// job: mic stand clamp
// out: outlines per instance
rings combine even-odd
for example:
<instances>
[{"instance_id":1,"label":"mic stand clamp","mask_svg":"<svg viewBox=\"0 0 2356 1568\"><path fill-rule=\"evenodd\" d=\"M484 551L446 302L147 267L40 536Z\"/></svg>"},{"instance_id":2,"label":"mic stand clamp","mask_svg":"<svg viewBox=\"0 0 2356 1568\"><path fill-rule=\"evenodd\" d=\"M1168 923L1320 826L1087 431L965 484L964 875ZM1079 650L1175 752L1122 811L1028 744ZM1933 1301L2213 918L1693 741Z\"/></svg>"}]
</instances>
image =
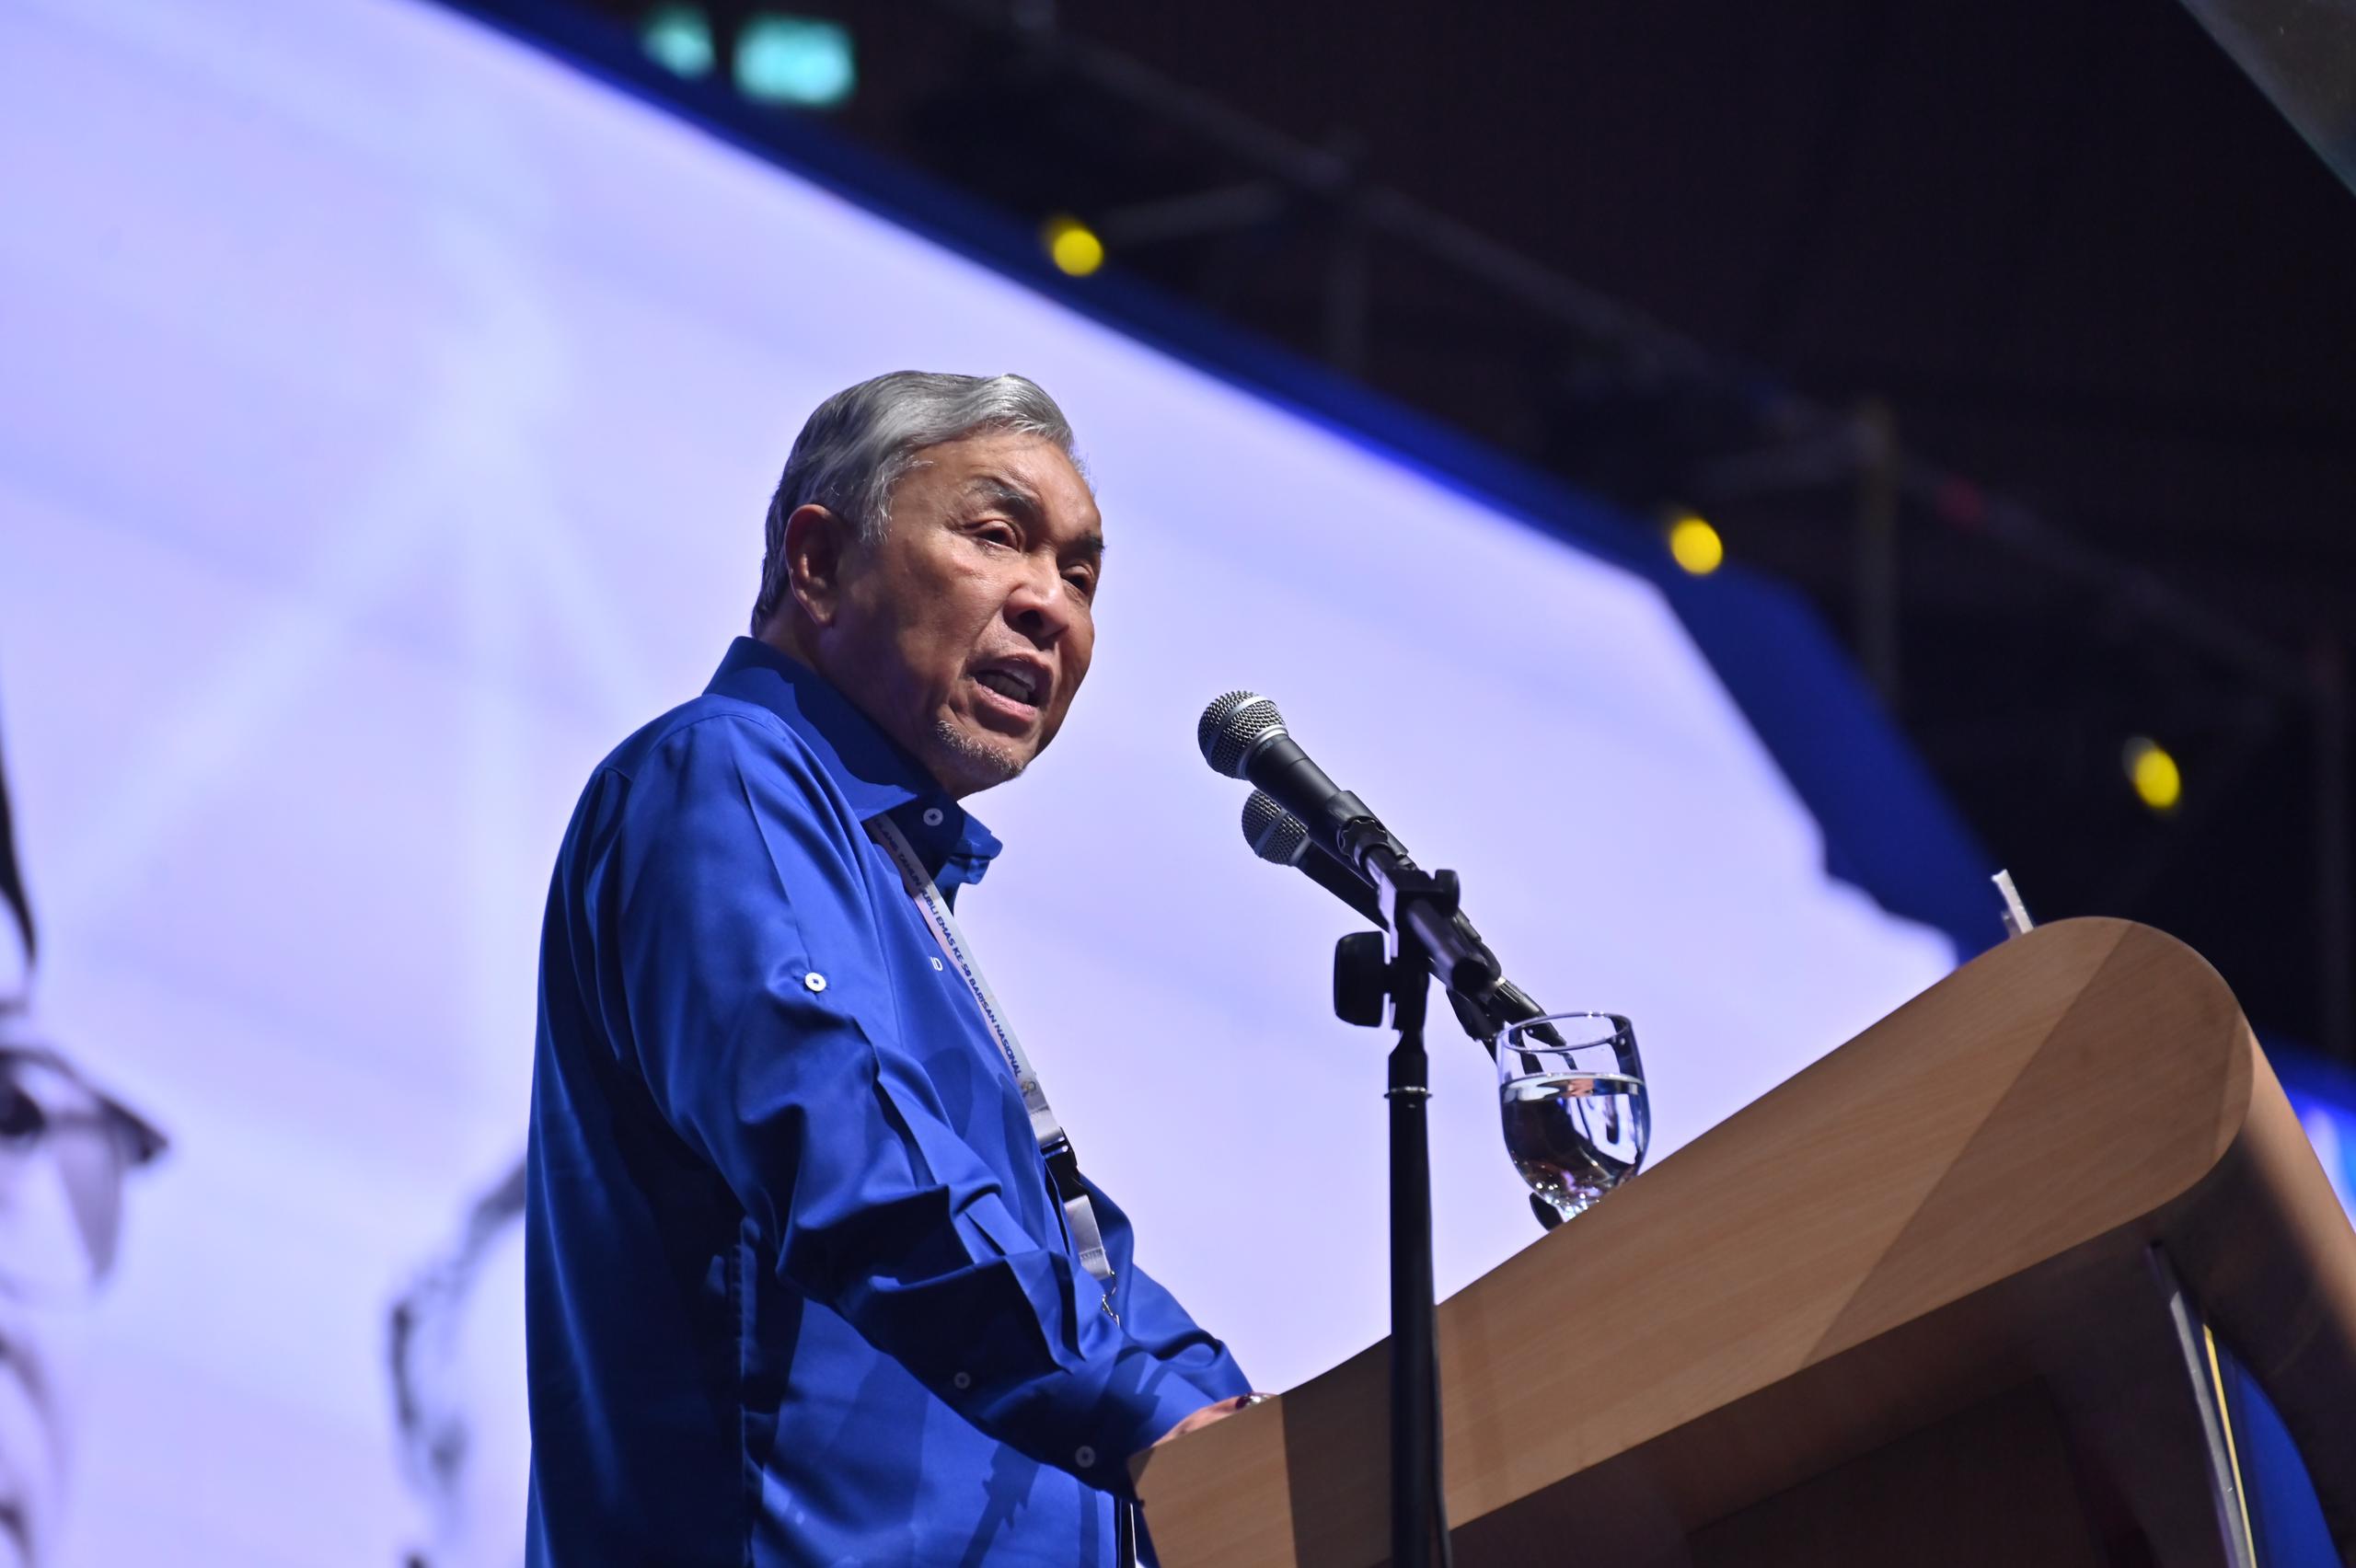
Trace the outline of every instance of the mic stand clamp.
<instances>
[{"instance_id":1,"label":"mic stand clamp","mask_svg":"<svg viewBox=\"0 0 2356 1568\"><path fill-rule=\"evenodd\" d=\"M1355 932L1336 944L1334 1009L1343 1020L1371 1027L1380 1022L1386 999L1397 1041L1389 1059L1391 1294L1391 1483L1392 1568L1445 1568L1452 1561L1442 1490L1427 1106L1430 1092L1424 1037L1432 956L1419 933L1442 927L1457 914L1460 886L1454 871L1385 867L1375 877L1388 932Z\"/></svg>"}]
</instances>

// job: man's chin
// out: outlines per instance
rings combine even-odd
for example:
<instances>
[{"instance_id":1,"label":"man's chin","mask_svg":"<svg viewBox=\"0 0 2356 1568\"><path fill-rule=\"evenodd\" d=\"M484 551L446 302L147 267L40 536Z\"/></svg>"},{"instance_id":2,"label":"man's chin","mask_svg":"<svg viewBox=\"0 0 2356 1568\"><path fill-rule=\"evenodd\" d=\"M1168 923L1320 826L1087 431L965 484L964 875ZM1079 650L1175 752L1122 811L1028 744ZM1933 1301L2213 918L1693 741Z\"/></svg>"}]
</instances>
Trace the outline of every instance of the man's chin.
<instances>
[{"instance_id":1,"label":"man's chin","mask_svg":"<svg viewBox=\"0 0 2356 1568\"><path fill-rule=\"evenodd\" d=\"M945 714L936 721L930 762L937 778L953 794L960 796L983 790L1011 780L1023 771L1034 752L1028 744L1003 737L982 734Z\"/></svg>"}]
</instances>

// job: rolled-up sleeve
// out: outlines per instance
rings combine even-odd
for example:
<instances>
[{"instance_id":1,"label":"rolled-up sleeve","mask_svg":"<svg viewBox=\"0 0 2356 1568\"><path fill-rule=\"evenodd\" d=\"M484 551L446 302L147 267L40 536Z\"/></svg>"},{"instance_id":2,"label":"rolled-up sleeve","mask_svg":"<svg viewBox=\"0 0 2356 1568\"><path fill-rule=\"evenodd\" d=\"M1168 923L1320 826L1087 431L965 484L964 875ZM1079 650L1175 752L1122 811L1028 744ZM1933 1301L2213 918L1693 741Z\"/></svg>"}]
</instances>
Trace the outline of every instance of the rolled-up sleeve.
<instances>
[{"instance_id":1,"label":"rolled-up sleeve","mask_svg":"<svg viewBox=\"0 0 2356 1568\"><path fill-rule=\"evenodd\" d=\"M1220 1399L1249 1393L1252 1386L1222 1342L1200 1327L1165 1287L1138 1266L1126 1270L1127 1287L1122 1319L1130 1335L1170 1369L1192 1383Z\"/></svg>"},{"instance_id":2,"label":"rolled-up sleeve","mask_svg":"<svg viewBox=\"0 0 2356 1568\"><path fill-rule=\"evenodd\" d=\"M793 1288L837 1312L987 1435L1107 1490L1128 1491L1126 1459L1199 1407L1235 1390L1232 1363L1149 1280L1132 1282L1153 1326L1143 1337L1121 1327L1057 1235L1030 1235L1005 1184L1031 1174L998 1170L954 1128L899 1032L880 920L860 869L864 833L832 803L795 739L758 720L713 716L680 727L638 769L583 888L621 996L614 1032L664 1119L729 1186Z\"/></svg>"}]
</instances>

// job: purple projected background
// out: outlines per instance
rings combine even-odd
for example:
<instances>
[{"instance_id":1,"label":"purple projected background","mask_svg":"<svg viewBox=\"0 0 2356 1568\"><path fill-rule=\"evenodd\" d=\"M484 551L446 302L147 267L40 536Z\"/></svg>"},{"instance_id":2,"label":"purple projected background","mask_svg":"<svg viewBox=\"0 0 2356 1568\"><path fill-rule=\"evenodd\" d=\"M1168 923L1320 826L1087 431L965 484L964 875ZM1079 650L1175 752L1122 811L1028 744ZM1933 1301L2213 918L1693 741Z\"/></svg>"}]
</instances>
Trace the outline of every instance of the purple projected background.
<instances>
[{"instance_id":1,"label":"purple projected background","mask_svg":"<svg viewBox=\"0 0 2356 1568\"><path fill-rule=\"evenodd\" d=\"M1265 1387L1288 1387L1384 1332L1380 1043L1328 1014L1327 953L1347 920L1312 887L1249 859L1234 824L1242 791L1202 768L1190 732L1204 700L1238 683L1276 695L1309 744L1432 862L1455 866L1513 974L1556 1007L1611 1007L1638 1020L1665 1155L1945 973L1948 944L1823 876L1819 832L1654 591L1366 449L1189 370L448 13L402 2L17 0L0 25L0 721L44 949L37 986L45 1032L173 1136L173 1154L135 1181L122 1265L97 1303L43 1320L75 1429L59 1563L379 1564L429 1543L438 1562L516 1561L523 1480L519 1284L512 1228L464 1226L522 1147L537 913L557 836L587 768L628 729L699 688L750 604L764 500L800 420L826 392L887 367L1023 371L1064 401L1100 486L1111 549L1096 671L1061 743L1024 782L976 802L1011 848L970 908L971 932L1091 1165L1136 1217L1150 1262ZM1500 1145L1487 1062L1468 1043L1436 1050L1435 1150L1441 1288L1458 1287L1537 1236ZM409 1293L410 1436L398 1439L387 1366L389 1310ZM453 1430L470 1437L462 1464L422 1462Z\"/></svg>"}]
</instances>

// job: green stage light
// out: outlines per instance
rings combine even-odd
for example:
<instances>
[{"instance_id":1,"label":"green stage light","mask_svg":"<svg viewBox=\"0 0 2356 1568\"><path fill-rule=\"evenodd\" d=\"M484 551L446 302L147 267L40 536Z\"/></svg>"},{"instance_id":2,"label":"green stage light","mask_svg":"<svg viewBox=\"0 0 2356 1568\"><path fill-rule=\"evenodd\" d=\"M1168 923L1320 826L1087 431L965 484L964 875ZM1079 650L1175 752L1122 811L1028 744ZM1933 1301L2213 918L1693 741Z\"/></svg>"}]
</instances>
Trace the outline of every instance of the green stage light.
<instances>
[{"instance_id":1,"label":"green stage light","mask_svg":"<svg viewBox=\"0 0 2356 1568\"><path fill-rule=\"evenodd\" d=\"M841 24L823 19L763 13L748 19L739 36L735 52L735 82L741 93L756 100L814 109L834 108L849 99L857 82L851 34Z\"/></svg>"},{"instance_id":2,"label":"green stage light","mask_svg":"<svg viewBox=\"0 0 2356 1568\"><path fill-rule=\"evenodd\" d=\"M641 44L647 54L668 70L686 77L700 77L710 73L715 63L715 52L710 23L701 7L687 5L658 6L647 15L641 29Z\"/></svg>"}]
</instances>

